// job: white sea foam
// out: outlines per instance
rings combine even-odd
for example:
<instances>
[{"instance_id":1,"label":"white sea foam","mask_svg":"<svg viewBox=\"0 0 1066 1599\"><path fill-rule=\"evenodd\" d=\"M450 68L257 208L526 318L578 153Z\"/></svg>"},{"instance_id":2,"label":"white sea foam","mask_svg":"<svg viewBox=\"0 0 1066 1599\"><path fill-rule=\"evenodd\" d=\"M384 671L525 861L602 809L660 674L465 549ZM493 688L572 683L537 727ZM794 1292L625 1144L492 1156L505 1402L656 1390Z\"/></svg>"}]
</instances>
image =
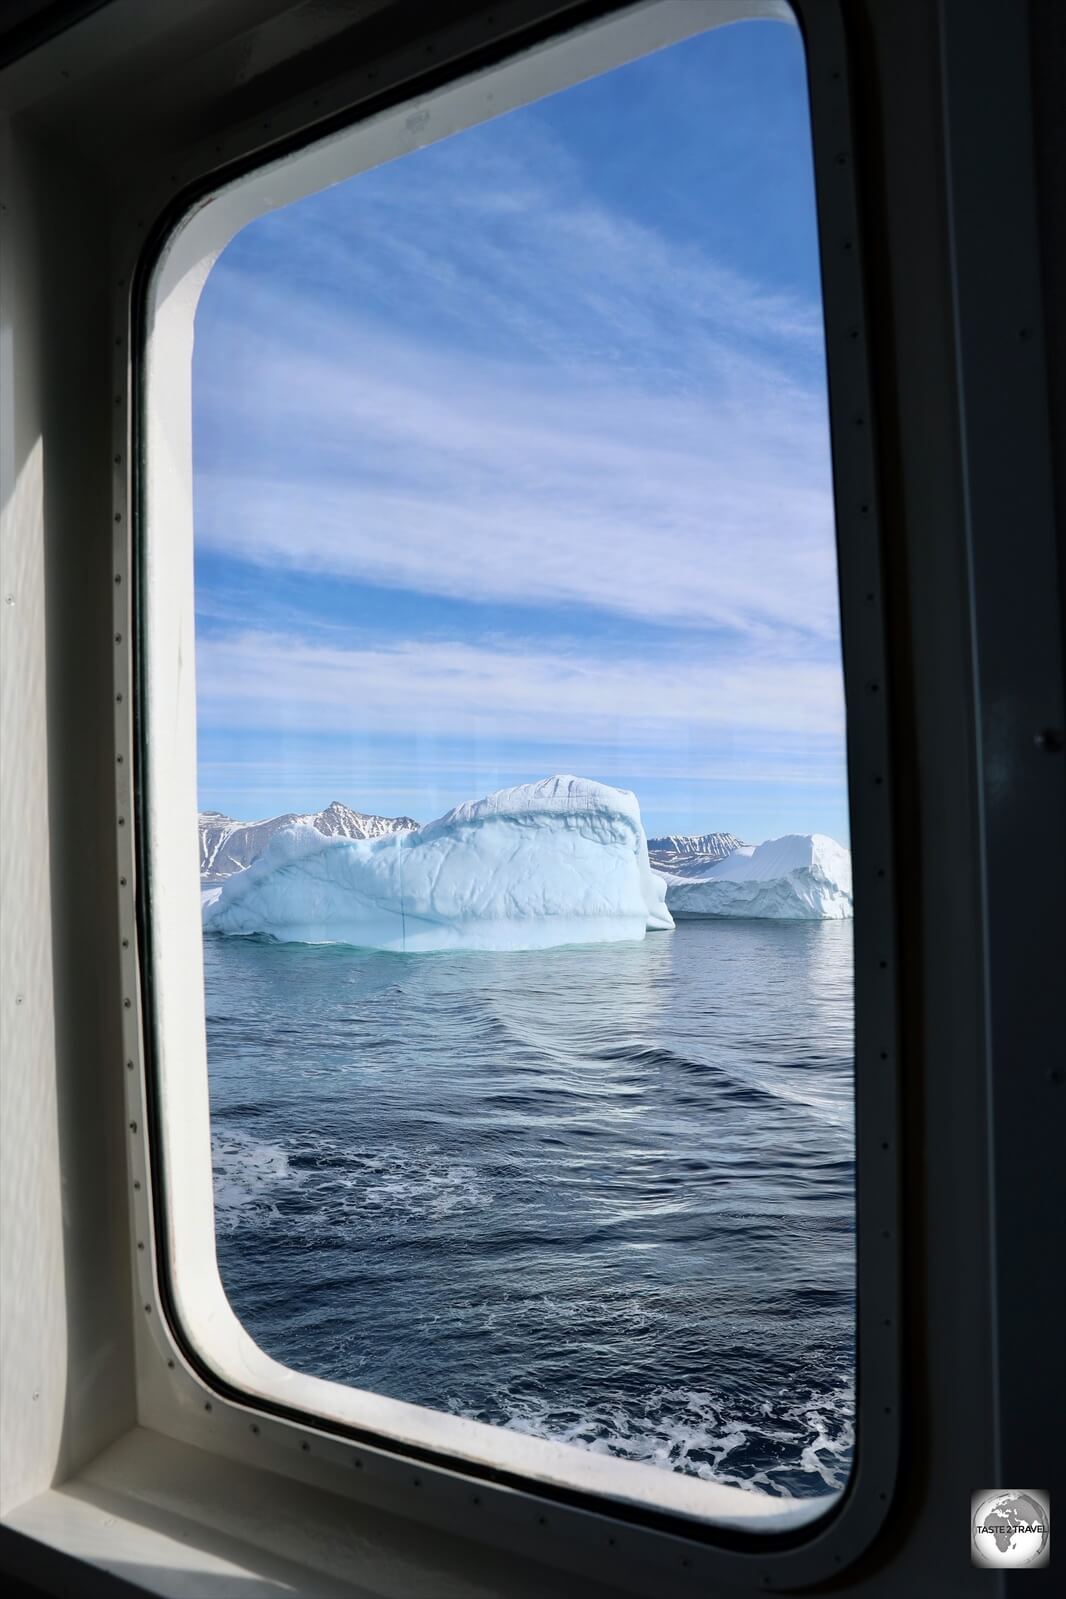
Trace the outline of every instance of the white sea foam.
<instances>
[{"instance_id":1,"label":"white sea foam","mask_svg":"<svg viewBox=\"0 0 1066 1599\"><path fill-rule=\"evenodd\" d=\"M216 1229L223 1234L274 1223L281 1214L278 1202L298 1189L313 1194L314 1208L287 1216L286 1226L318 1236L334 1224L347 1228L357 1221L372 1221L375 1226L405 1226L414 1221L436 1221L459 1212L479 1209L487 1200L475 1168L437 1149L414 1151L386 1145L371 1152L347 1149L328 1137L297 1136L288 1146L256 1139L247 1133L225 1129L215 1132L212 1141Z\"/></svg>"},{"instance_id":2,"label":"white sea foam","mask_svg":"<svg viewBox=\"0 0 1066 1599\"><path fill-rule=\"evenodd\" d=\"M380 1222L404 1225L419 1218L437 1220L455 1213L478 1209L486 1200L475 1169L435 1150L416 1152L387 1148L370 1154L354 1153L345 1161L345 1168L321 1183L322 1199L329 1204L329 1189L335 1187L343 1209L362 1211Z\"/></svg>"},{"instance_id":3,"label":"white sea foam","mask_svg":"<svg viewBox=\"0 0 1066 1599\"><path fill-rule=\"evenodd\" d=\"M276 1199L280 1191L302 1183L303 1174L291 1170L287 1151L279 1144L261 1141L244 1132L226 1129L214 1131L212 1138L212 1162L216 1229L220 1232L232 1232L254 1220L258 1221L278 1215Z\"/></svg>"},{"instance_id":4,"label":"white sea foam","mask_svg":"<svg viewBox=\"0 0 1066 1599\"><path fill-rule=\"evenodd\" d=\"M764 1401L739 1415L735 1401L706 1390L656 1389L637 1407L630 1394L573 1409L537 1396L504 1391L496 1400L501 1414L466 1410L456 1402L450 1408L475 1419L501 1421L507 1428L533 1436L570 1443L597 1453L620 1457L735 1486L758 1487L786 1498L793 1495L784 1478L800 1471L817 1477L828 1490L845 1486L854 1442L854 1391L843 1386L804 1399L781 1394L776 1402ZM765 1458L766 1464L753 1471L752 1457ZM745 1463L733 1462L742 1453Z\"/></svg>"}]
</instances>

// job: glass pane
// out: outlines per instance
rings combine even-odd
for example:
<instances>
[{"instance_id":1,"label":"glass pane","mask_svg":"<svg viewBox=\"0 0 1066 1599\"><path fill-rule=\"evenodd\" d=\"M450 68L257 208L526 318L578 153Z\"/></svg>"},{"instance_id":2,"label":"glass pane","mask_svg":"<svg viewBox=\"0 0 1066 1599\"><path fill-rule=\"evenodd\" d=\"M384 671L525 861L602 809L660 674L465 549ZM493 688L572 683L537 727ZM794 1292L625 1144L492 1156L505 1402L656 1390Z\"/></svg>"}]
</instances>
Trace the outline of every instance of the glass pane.
<instances>
[{"instance_id":1,"label":"glass pane","mask_svg":"<svg viewBox=\"0 0 1066 1599\"><path fill-rule=\"evenodd\" d=\"M794 26L757 21L713 30L265 216L237 236L212 270L197 315L194 373L201 849L218 1260L231 1304L262 1348L298 1370L522 1431L778 1495L806 1496L844 1485L851 1460L854 1357L852 910L836 566L818 261L802 38Z\"/></svg>"}]
</instances>

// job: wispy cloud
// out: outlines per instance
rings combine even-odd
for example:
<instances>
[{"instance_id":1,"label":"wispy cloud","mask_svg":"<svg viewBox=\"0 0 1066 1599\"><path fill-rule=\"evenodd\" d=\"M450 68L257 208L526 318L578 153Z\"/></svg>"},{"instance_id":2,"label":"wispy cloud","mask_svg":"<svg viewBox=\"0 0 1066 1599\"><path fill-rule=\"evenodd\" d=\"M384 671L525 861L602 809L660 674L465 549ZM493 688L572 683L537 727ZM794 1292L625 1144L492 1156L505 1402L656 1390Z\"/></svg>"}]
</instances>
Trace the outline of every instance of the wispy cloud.
<instances>
[{"instance_id":1,"label":"wispy cloud","mask_svg":"<svg viewBox=\"0 0 1066 1599\"><path fill-rule=\"evenodd\" d=\"M211 301L198 387L201 440L197 533L205 544L259 565L290 567L466 599L578 605L655 619L757 630L767 625L836 636L834 552L826 415L815 339L817 309L766 293L697 253L575 193L564 167L534 184L513 161L491 163L485 176L450 157L443 170L413 186L373 175L369 194L307 239L293 215L270 219L275 248L297 251L284 283L223 259ZM418 301L417 327L404 297Z\"/></svg>"},{"instance_id":2,"label":"wispy cloud","mask_svg":"<svg viewBox=\"0 0 1066 1599\"><path fill-rule=\"evenodd\" d=\"M210 470L199 482L199 528L203 543L258 565L280 565L467 599L581 605L648 618L750 629L770 625L834 636L836 627L831 501L825 480L823 421L809 400L751 373L730 374L714 399L685 401L624 388L596 372L562 386L514 373L364 339L347 344L334 331L337 359L315 361L292 350L253 362L248 394L269 396L271 449L265 469Z\"/></svg>"},{"instance_id":3,"label":"wispy cloud","mask_svg":"<svg viewBox=\"0 0 1066 1599\"><path fill-rule=\"evenodd\" d=\"M387 646L343 648L283 635L248 632L199 642L197 664L202 722L207 726L282 727L386 733L401 728L409 734L468 735L499 740L544 738L547 726L554 742L592 748L615 744L672 745L689 732L700 741L724 734L778 733L791 739L840 738L843 716L839 671L827 663L767 657L761 660L683 653L630 659L545 650L539 641L506 647L434 640L401 640Z\"/></svg>"}]
</instances>

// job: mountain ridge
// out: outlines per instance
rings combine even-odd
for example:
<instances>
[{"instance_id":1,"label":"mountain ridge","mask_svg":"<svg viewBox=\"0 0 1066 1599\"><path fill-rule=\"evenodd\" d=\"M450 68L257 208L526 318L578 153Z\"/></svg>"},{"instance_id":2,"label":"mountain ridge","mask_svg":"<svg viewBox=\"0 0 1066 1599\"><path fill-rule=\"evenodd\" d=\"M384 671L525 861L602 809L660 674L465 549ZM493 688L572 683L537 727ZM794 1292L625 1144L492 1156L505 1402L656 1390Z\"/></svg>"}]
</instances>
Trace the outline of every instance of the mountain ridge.
<instances>
[{"instance_id":1,"label":"mountain ridge","mask_svg":"<svg viewBox=\"0 0 1066 1599\"><path fill-rule=\"evenodd\" d=\"M419 824L407 816L391 818L357 811L339 801L333 801L321 811L309 813L291 813L249 822L238 820L216 811L200 812L198 819L201 881L208 886L219 883L250 865L264 852L272 837L284 827L302 824L311 826L322 835L358 839L368 839L416 829Z\"/></svg>"},{"instance_id":2,"label":"mountain ridge","mask_svg":"<svg viewBox=\"0 0 1066 1599\"><path fill-rule=\"evenodd\" d=\"M198 818L201 881L207 886L214 886L252 864L265 851L272 837L283 828L299 824L310 825L323 835L363 840L416 829L420 824L408 816L388 817L357 811L336 799L320 811L305 813L292 812L252 821L239 820L219 811L202 811ZM666 835L648 839L649 860L653 868L666 872L709 866L746 847L735 835L723 831L692 835Z\"/></svg>"},{"instance_id":3,"label":"mountain ridge","mask_svg":"<svg viewBox=\"0 0 1066 1599\"><path fill-rule=\"evenodd\" d=\"M708 865L726 858L737 850L746 847L735 835L725 832L711 832L698 835L667 835L648 839L649 858L653 867L668 872L681 866L697 863Z\"/></svg>"}]
</instances>

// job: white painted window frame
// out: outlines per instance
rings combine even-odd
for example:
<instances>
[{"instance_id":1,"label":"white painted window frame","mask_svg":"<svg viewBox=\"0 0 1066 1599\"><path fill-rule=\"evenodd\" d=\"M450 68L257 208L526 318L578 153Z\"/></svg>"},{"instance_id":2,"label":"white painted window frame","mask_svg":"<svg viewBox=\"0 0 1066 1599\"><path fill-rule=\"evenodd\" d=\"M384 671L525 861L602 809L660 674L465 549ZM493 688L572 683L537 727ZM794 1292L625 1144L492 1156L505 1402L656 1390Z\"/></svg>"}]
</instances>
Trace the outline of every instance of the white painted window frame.
<instances>
[{"instance_id":1,"label":"white painted window frame","mask_svg":"<svg viewBox=\"0 0 1066 1599\"><path fill-rule=\"evenodd\" d=\"M285 1559L302 1558L281 1506L295 1495L313 1535L308 1564L340 1581L353 1574L341 1534L347 1504L375 1507L534 1560L548 1557L574 1572L638 1593L705 1591L710 1580L763 1590L818 1582L856 1559L877 1533L894 1486L898 1373L895 988L885 699L858 693L883 674L877 500L869 412L846 58L836 0L800 0L795 7L807 40L822 239L849 707L850 766L856 863L860 1279L859 1453L847 1494L788 1511L779 1502L491 1428L293 1373L267 1358L249 1337L225 1301L215 1264L195 827L195 712L191 489L191 334L196 301L217 251L252 216L455 130L723 20L785 12L778 0L659 0L635 6L424 94L403 92L411 56L381 62L366 78L367 116L350 99L335 107L311 93L285 104L261 131L242 126L187 150L173 170L115 205L113 238L115 691L116 807L130 1167L130 1254L135 1282L138 1433L96 1463L94 1481L102 1494L142 1478L162 1502L196 1498L200 1517L231 1467L259 1484L272 1526L244 1518L244 1535ZM256 158L266 132L278 145L299 146L332 115L348 125L280 157ZM194 1492L195 1464L182 1448L203 1454L203 1491Z\"/></svg>"}]
</instances>

